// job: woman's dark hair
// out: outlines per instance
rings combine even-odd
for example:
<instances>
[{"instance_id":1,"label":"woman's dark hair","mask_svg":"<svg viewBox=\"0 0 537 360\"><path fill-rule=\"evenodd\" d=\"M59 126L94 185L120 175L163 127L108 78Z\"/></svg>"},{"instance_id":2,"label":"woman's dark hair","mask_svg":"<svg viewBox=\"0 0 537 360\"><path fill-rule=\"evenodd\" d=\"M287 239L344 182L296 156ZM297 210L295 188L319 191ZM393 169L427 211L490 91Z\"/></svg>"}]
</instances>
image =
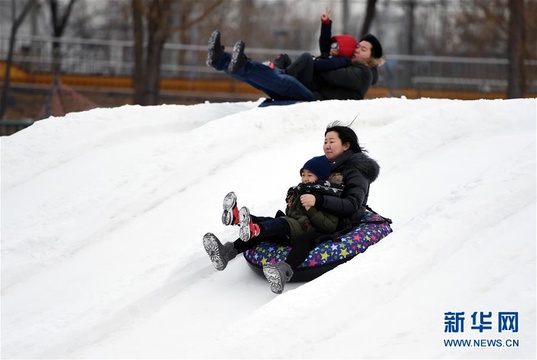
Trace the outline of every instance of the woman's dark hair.
<instances>
[{"instance_id":1,"label":"woman's dark hair","mask_svg":"<svg viewBox=\"0 0 537 360\"><path fill-rule=\"evenodd\" d=\"M366 152L366 150L362 148L359 144L358 138L356 134L349 126L341 124L338 120L334 122L329 124L325 132L325 137L327 133L332 131L337 132L343 144L349 144L351 152L357 153Z\"/></svg>"}]
</instances>

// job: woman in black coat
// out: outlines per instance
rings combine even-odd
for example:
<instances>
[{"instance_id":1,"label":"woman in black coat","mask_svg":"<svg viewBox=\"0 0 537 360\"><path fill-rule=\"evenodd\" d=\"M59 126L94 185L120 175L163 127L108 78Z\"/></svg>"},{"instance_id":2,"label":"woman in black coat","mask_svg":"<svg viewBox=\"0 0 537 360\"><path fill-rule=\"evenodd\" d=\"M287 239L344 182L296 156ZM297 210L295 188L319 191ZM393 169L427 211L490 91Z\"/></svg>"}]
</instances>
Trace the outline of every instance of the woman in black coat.
<instances>
[{"instance_id":1,"label":"woman in black coat","mask_svg":"<svg viewBox=\"0 0 537 360\"><path fill-rule=\"evenodd\" d=\"M369 193L370 184L377 179L380 167L376 161L367 156L359 144L357 135L350 127L341 125L336 122L328 126L325 132L325 138L323 148L326 157L331 163L331 177L338 177L342 179L343 191L339 197L316 194L302 194L299 199L305 208L315 207L319 211L325 212L339 217L337 233L328 236L318 233L311 233L303 234L295 243L285 260L275 264L268 264L263 267L263 271L270 284L272 292L281 293L285 285L292 277L294 272L307 257L309 253L319 242L329 240L349 231L361 221L366 209Z\"/></svg>"},{"instance_id":2,"label":"woman in black coat","mask_svg":"<svg viewBox=\"0 0 537 360\"><path fill-rule=\"evenodd\" d=\"M369 157L359 145L356 133L349 127L336 123L329 125L325 133L325 138L323 148L326 157L331 162L332 174L339 173L343 178L344 190L340 198L308 194L301 196L301 201L304 206L313 206L318 209L340 217L340 231L349 230L360 222L366 208L369 192L369 186L378 176L380 167L377 162Z\"/></svg>"}]
</instances>

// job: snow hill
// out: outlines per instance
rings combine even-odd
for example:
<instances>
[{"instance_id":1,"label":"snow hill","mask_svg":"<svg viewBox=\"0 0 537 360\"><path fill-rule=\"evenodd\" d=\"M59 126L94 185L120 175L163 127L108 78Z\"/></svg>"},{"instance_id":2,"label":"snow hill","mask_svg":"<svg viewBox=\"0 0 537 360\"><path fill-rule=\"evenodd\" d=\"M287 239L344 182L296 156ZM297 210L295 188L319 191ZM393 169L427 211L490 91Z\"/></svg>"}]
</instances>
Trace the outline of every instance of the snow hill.
<instances>
[{"instance_id":1,"label":"snow hill","mask_svg":"<svg viewBox=\"0 0 537 360\"><path fill-rule=\"evenodd\" d=\"M328 101L262 108L255 102L171 106L103 108L40 121L26 129L1 140L1 354L3 359L115 358L536 358L536 99L461 101L456 100L391 98L360 101ZM382 167L379 179L372 185L369 203L374 210L394 220L393 233L349 262L311 282L288 284L283 295L273 295L266 281L250 270L242 256L231 262L224 272L214 270L200 242L204 233L211 230L223 240L236 240L238 229L221 225L221 200L228 191L236 191L240 206L248 206L254 214L270 216L283 207L287 188L299 182L299 169L308 158L321 154L325 126L336 119L348 124L356 117L352 126L363 145ZM450 313L461 317L458 332L449 326ZM501 327L503 313L511 313L510 322Z\"/></svg>"}]
</instances>

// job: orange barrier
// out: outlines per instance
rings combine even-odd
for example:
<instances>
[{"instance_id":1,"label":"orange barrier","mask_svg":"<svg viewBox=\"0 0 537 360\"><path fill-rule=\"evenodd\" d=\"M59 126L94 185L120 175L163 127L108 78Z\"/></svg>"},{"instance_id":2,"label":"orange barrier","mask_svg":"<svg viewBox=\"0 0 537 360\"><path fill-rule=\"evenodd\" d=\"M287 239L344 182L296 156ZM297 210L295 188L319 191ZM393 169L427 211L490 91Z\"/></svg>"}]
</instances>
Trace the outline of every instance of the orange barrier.
<instances>
[{"instance_id":1,"label":"orange barrier","mask_svg":"<svg viewBox=\"0 0 537 360\"><path fill-rule=\"evenodd\" d=\"M186 96L191 98L201 96L207 96L211 94L222 94L254 96L267 96L258 90L244 83L231 79L197 79L163 78L160 83L160 89L172 97L175 92L178 97ZM418 88L395 89L391 94L388 88L373 86L368 93L368 98L389 97L397 97L404 96L411 99L426 97L470 100L479 99L501 99L506 97L505 92L487 92L452 90L437 90ZM61 74L61 82L78 89L87 88L94 90L107 90L120 89L129 92L133 87L133 82L130 76L82 75L74 74ZM20 85L25 84L29 87L33 85L50 86L54 77L49 73L30 73L19 67L11 66L11 83ZM0 74L5 73L5 61L0 61ZM528 94L528 97L532 97L536 94Z\"/></svg>"},{"instance_id":2,"label":"orange barrier","mask_svg":"<svg viewBox=\"0 0 537 360\"><path fill-rule=\"evenodd\" d=\"M230 79L217 80L197 79L163 78L160 83L160 90L181 91L188 91L230 93L261 94L261 92L246 84ZM85 75L81 74L61 74L61 82L70 86L77 87L106 88L133 89L133 84L132 77L128 76ZM10 72L10 81L14 84L23 84L50 85L53 81L53 75L50 73L30 73L17 66L12 66ZM5 71L5 62L0 60L0 72L2 75Z\"/></svg>"}]
</instances>

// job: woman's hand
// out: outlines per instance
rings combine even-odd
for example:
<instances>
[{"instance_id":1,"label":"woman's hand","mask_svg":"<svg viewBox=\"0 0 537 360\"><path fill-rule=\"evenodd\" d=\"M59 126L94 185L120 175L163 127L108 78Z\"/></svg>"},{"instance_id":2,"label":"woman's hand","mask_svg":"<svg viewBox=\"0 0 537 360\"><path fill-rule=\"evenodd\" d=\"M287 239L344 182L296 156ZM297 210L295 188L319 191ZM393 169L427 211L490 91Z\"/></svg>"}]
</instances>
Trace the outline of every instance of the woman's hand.
<instances>
[{"instance_id":1,"label":"woman's hand","mask_svg":"<svg viewBox=\"0 0 537 360\"><path fill-rule=\"evenodd\" d=\"M326 22L328 22L330 19L330 12L331 12L330 8L327 7L324 12L321 16L321 21Z\"/></svg>"},{"instance_id":2,"label":"woman's hand","mask_svg":"<svg viewBox=\"0 0 537 360\"><path fill-rule=\"evenodd\" d=\"M309 194L305 194L300 196L300 200L302 205L306 210L307 211L312 207L315 205L316 199L314 195Z\"/></svg>"}]
</instances>

